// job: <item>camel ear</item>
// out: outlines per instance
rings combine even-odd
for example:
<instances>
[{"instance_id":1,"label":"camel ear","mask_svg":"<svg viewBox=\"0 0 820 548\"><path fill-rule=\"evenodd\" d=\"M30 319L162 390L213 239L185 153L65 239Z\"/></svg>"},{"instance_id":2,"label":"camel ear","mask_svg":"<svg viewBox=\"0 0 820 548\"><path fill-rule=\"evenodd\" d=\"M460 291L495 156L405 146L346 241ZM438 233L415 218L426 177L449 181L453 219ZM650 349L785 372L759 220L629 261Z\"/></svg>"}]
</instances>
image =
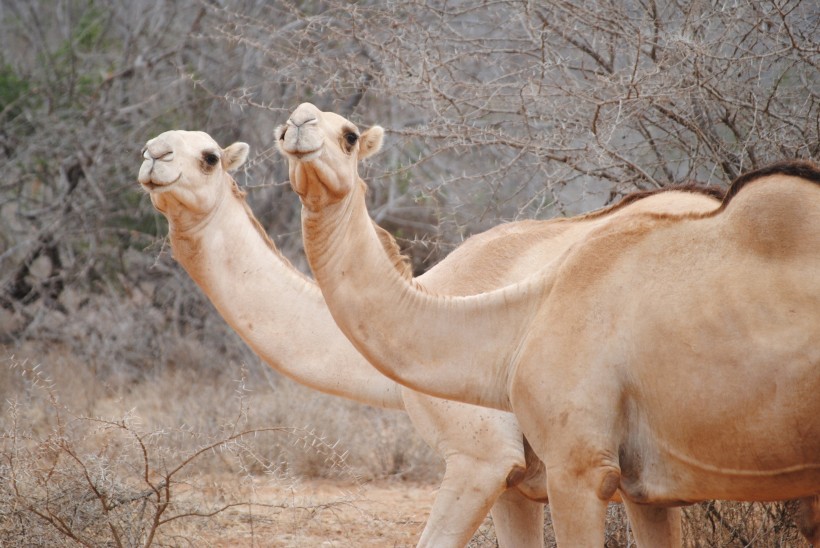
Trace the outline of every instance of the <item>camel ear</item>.
<instances>
[{"instance_id":1,"label":"camel ear","mask_svg":"<svg viewBox=\"0 0 820 548\"><path fill-rule=\"evenodd\" d=\"M384 130L381 126L372 126L361 134L359 142L360 143L359 154L359 160L372 156L380 150L383 142Z\"/></svg>"},{"instance_id":2,"label":"camel ear","mask_svg":"<svg viewBox=\"0 0 820 548\"><path fill-rule=\"evenodd\" d=\"M249 152L249 145L243 142L236 142L229 146L223 150L223 160L226 171L232 171L240 167L247 159Z\"/></svg>"}]
</instances>

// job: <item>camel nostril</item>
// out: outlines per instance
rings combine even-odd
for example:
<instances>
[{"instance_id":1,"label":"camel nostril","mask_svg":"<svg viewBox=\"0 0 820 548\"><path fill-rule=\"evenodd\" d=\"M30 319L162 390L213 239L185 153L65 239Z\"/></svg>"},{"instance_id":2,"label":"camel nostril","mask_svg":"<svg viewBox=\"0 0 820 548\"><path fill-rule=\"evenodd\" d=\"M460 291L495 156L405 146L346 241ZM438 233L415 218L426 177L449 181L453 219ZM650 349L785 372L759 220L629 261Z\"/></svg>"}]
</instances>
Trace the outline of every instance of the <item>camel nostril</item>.
<instances>
[{"instance_id":1,"label":"camel nostril","mask_svg":"<svg viewBox=\"0 0 820 548\"><path fill-rule=\"evenodd\" d=\"M164 161L170 161L174 159L174 154L173 150L161 149L146 147L143 152L143 158L146 160L151 160L155 161L159 160Z\"/></svg>"},{"instance_id":2,"label":"camel nostril","mask_svg":"<svg viewBox=\"0 0 820 548\"><path fill-rule=\"evenodd\" d=\"M313 117L302 120L296 121L295 122L292 118L288 119L287 124L294 127L299 128L306 125L314 125L318 124L318 120L316 117Z\"/></svg>"}]
</instances>

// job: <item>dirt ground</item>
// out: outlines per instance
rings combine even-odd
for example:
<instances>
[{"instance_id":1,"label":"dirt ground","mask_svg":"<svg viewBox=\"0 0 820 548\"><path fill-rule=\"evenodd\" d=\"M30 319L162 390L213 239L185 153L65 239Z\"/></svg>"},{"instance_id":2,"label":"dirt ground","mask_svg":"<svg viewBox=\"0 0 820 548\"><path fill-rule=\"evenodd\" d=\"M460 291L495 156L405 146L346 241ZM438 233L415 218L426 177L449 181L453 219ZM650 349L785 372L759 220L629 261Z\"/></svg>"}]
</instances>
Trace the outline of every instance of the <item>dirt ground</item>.
<instances>
[{"instance_id":1,"label":"dirt ground","mask_svg":"<svg viewBox=\"0 0 820 548\"><path fill-rule=\"evenodd\" d=\"M292 485L285 486L269 485L255 487L253 499L259 505L251 518L247 508L239 508L223 512L217 519L218 527L209 526L207 532L200 532L200 536L211 546L222 548L238 546L269 547L411 547L416 545L433 502L437 486L399 481L381 480L358 485L327 480L300 480Z\"/></svg>"},{"instance_id":2,"label":"dirt ground","mask_svg":"<svg viewBox=\"0 0 820 548\"><path fill-rule=\"evenodd\" d=\"M244 500L253 500L255 505L251 516L246 506L228 510L211 519L193 535L180 534L195 546L303 548L312 547L392 548L416 546L435 497L437 485L400 481L383 480L359 483L331 480L304 479L290 482L265 482L243 490ZM797 533L789 515L771 515L774 507L733 503L715 503L721 517L720 526L703 513L707 507L691 507L684 519L684 545L688 548L724 547L797 548L810 546ZM634 541L624 525L628 521L622 506L613 504L609 507L606 548L634 546ZM491 520L487 516L467 548L493 548L497 546ZM197 493L211 499L228 495L223 486L211 492ZM555 545L550 538L547 546Z\"/></svg>"}]
</instances>

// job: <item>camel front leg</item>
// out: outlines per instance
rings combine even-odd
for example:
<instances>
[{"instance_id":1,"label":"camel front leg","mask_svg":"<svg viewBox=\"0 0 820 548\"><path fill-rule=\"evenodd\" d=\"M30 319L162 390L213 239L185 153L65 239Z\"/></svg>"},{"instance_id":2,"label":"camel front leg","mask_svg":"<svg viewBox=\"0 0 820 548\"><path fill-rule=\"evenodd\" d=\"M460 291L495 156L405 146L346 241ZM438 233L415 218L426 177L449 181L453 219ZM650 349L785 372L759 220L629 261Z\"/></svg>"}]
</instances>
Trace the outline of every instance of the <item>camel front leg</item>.
<instances>
[{"instance_id":1,"label":"camel front leg","mask_svg":"<svg viewBox=\"0 0 820 548\"><path fill-rule=\"evenodd\" d=\"M641 505L625 500L624 502L636 542L639 547L677 548L682 545L681 530L682 511L680 507L665 508Z\"/></svg>"},{"instance_id":2,"label":"camel front leg","mask_svg":"<svg viewBox=\"0 0 820 548\"><path fill-rule=\"evenodd\" d=\"M507 489L497 499L491 510L494 525L499 547L544 548L544 504L527 499L516 489Z\"/></svg>"},{"instance_id":3,"label":"camel front leg","mask_svg":"<svg viewBox=\"0 0 820 548\"><path fill-rule=\"evenodd\" d=\"M607 505L612 493L607 496L599 496L594 482L600 474L570 470L562 466L558 468L548 467L547 473L550 510L557 543L560 548L584 548L582 547L599 548L605 544L605 526Z\"/></svg>"},{"instance_id":4,"label":"camel front leg","mask_svg":"<svg viewBox=\"0 0 820 548\"><path fill-rule=\"evenodd\" d=\"M806 497L799 500L797 510L794 519L802 535L815 547L820 547L820 494L810 497Z\"/></svg>"},{"instance_id":5,"label":"camel front leg","mask_svg":"<svg viewBox=\"0 0 820 548\"><path fill-rule=\"evenodd\" d=\"M498 497L506 488L506 478L508 471L462 455L454 455L446 461L445 473L426 525L417 546L422 547L463 547L468 543Z\"/></svg>"}]
</instances>

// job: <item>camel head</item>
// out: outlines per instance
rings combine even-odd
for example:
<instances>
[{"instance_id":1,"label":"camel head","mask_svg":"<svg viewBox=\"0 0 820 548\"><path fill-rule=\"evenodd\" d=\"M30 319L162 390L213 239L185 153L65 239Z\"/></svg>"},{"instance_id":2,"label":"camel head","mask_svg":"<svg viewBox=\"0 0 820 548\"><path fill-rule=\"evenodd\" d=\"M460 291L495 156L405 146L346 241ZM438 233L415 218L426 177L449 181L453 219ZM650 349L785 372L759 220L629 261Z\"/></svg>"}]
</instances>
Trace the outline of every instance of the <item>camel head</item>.
<instances>
[{"instance_id":1,"label":"camel head","mask_svg":"<svg viewBox=\"0 0 820 548\"><path fill-rule=\"evenodd\" d=\"M165 132L147 142L142 151L143 160L138 177L139 184L149 193L154 207L165 215L175 230L185 230L197 225L214 211L228 192L240 192L229 172L243 165L248 155L249 147L246 143L238 142L222 149L211 136L204 132L175 130Z\"/></svg>"},{"instance_id":2,"label":"camel head","mask_svg":"<svg viewBox=\"0 0 820 548\"><path fill-rule=\"evenodd\" d=\"M279 149L289 161L289 174L291 185L308 209L314 211L342 200L360 180L358 174L357 162L374 154L381 148L384 131L379 125L362 132L353 124L338 114L321 111L311 103L303 103L297 107L285 124L276 129L276 133Z\"/></svg>"}]
</instances>

